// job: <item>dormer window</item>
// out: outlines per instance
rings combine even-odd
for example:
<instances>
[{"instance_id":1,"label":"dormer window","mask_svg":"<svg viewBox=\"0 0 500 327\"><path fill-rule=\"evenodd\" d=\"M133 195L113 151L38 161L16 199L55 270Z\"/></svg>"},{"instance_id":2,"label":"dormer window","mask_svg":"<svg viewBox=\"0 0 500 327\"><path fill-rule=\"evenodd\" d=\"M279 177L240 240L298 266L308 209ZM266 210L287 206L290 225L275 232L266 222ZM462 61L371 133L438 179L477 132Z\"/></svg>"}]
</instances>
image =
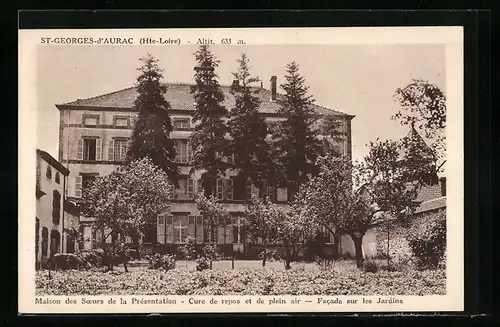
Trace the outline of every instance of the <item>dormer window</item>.
<instances>
[{"instance_id":1,"label":"dormer window","mask_svg":"<svg viewBox=\"0 0 500 327\"><path fill-rule=\"evenodd\" d=\"M182 130L189 129L190 127L190 123L189 118L175 118L173 122L173 126L175 130Z\"/></svg>"},{"instance_id":2,"label":"dormer window","mask_svg":"<svg viewBox=\"0 0 500 327\"><path fill-rule=\"evenodd\" d=\"M84 126L97 126L99 123L99 116L97 115L84 115L84 117L83 122Z\"/></svg>"}]
</instances>

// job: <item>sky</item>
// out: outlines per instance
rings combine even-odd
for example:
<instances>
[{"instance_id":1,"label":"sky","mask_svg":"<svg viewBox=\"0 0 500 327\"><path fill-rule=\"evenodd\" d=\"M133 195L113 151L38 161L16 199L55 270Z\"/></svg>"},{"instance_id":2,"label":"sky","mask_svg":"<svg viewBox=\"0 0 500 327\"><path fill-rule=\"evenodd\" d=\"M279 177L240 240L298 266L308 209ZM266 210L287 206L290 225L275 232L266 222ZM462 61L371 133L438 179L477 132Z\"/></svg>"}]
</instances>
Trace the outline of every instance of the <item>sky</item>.
<instances>
[{"instance_id":1,"label":"sky","mask_svg":"<svg viewBox=\"0 0 500 327\"><path fill-rule=\"evenodd\" d=\"M285 66L292 61L296 61L309 89L317 104L353 115L352 126L353 160L361 160L368 150L366 144L377 139L399 139L407 134L408 128L389 118L399 110L398 104L392 98L397 88L403 87L413 79L422 78L445 90L445 46L438 44L391 44L387 45L291 45L211 46L212 51L221 61L217 71L220 83L229 85L233 79L232 73L237 67L237 60L244 52L250 60L251 73L262 80L265 88L269 88L270 76L277 75L278 85L284 82ZM194 53L198 47L194 45L160 47L156 46L91 46L51 45L38 47L37 84L38 105L37 112L37 147L48 152L56 158L58 153L59 113L54 105L95 96L134 86L138 74L137 69L141 63L138 59L149 53L158 59L160 67L164 70L164 82L192 83L195 63Z\"/></svg>"}]
</instances>

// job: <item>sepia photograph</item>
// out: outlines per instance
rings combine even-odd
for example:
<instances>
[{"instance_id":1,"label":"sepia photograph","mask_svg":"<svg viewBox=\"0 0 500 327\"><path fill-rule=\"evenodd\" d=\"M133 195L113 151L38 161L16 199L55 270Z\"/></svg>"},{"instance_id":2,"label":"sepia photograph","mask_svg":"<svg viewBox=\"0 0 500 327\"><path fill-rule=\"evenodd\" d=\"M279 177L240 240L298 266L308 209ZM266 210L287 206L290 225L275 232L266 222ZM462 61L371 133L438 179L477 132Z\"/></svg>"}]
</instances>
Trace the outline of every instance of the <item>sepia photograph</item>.
<instances>
[{"instance_id":1,"label":"sepia photograph","mask_svg":"<svg viewBox=\"0 0 500 327\"><path fill-rule=\"evenodd\" d=\"M449 79L449 52L445 42L383 42L253 43L242 34L231 39L191 36L177 38L171 30L150 37L67 37L38 37L31 59L32 115L22 116L32 121L32 153L36 163L26 175L35 175L36 199L27 188L24 196L34 205L34 217L19 217L31 235L23 241L28 259L22 261L32 273L33 305L63 304L68 297L80 296L73 304L104 304L110 296L129 296L126 300L118 297L118 304L181 304L177 296L184 296L183 305L213 304L209 298L227 296L228 305L242 303L235 296L270 296L269 305L299 305L299 296L315 296L304 301L312 305L326 305L328 310L344 296L359 296L355 303L403 304L407 296L447 296L450 291L450 267L463 278L462 265L450 262L450 219L461 225L461 218L448 217L447 180L455 179L455 192L460 192L461 171L449 171L463 164L453 162L461 140L450 139ZM459 232L453 242L463 242ZM453 203L461 214L462 203Z\"/></svg>"}]
</instances>

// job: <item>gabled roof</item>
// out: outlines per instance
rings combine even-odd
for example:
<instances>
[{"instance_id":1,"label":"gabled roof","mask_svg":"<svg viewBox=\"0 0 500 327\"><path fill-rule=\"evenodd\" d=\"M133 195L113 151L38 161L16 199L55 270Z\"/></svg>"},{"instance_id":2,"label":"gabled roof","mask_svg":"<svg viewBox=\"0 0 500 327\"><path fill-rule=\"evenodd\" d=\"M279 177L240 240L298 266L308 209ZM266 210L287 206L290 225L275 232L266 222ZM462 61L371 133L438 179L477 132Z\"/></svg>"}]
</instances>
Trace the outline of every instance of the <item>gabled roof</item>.
<instances>
[{"instance_id":1,"label":"gabled roof","mask_svg":"<svg viewBox=\"0 0 500 327\"><path fill-rule=\"evenodd\" d=\"M420 149L424 149L427 153L422 153L423 156L432 160L436 160L434 154L432 150L425 140L423 138L418 132L412 124L408 133L404 138L404 139L408 139L415 143L417 143L421 145ZM401 149L399 153L399 158L400 160L404 158L407 154L407 150Z\"/></svg>"},{"instance_id":2,"label":"gabled roof","mask_svg":"<svg viewBox=\"0 0 500 327\"><path fill-rule=\"evenodd\" d=\"M69 170L65 167L48 153L42 150L38 149L36 151L38 156L39 156L46 161L52 166L55 168L65 176L69 176Z\"/></svg>"},{"instance_id":3,"label":"gabled roof","mask_svg":"<svg viewBox=\"0 0 500 327\"><path fill-rule=\"evenodd\" d=\"M436 185L422 187L419 192L415 201L418 202L423 202L435 199L441 197L442 197L441 185L437 184L434 184Z\"/></svg>"},{"instance_id":4,"label":"gabled roof","mask_svg":"<svg viewBox=\"0 0 500 327\"><path fill-rule=\"evenodd\" d=\"M136 86L86 99L81 99L63 104L55 105L59 109L72 110L85 109L91 109L95 110L112 109L133 110L134 102L138 95ZM194 98L190 91L192 85L185 83L167 83L167 90L165 96L173 110L195 110ZM259 111L262 113L272 114L278 112L279 104L275 101L271 101L271 91L264 88L253 88L259 91L256 95L260 98L261 104ZM318 114L325 115L339 115L348 117L352 119L355 116L314 104L313 107ZM230 93L230 86L220 86L225 97L224 106L229 109L234 105L234 98ZM277 99L283 98L283 95L278 94Z\"/></svg>"}]
</instances>

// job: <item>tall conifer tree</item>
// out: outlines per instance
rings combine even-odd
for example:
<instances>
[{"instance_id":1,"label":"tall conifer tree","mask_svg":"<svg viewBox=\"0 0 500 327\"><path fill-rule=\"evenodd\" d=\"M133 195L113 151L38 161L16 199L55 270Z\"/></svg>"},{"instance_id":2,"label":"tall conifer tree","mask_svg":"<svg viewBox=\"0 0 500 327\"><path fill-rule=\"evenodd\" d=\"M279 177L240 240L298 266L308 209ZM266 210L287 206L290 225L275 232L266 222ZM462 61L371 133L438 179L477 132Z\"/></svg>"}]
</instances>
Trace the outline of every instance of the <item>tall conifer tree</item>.
<instances>
[{"instance_id":1,"label":"tall conifer tree","mask_svg":"<svg viewBox=\"0 0 500 327\"><path fill-rule=\"evenodd\" d=\"M264 116L260 115L258 111L261 101L256 94L260 91L251 87L251 84L259 81L258 77L252 77L250 73L249 59L244 53L241 58L237 60L239 66L236 72L233 73L234 81L231 87L231 93L235 99L235 103L230 112L230 119L228 123L231 137L231 148L234 154L234 167L239 170L239 176L241 180L245 181L249 178L254 184L258 184L260 180L267 177L266 170L270 168L269 145L266 141L267 129Z\"/></svg>"},{"instance_id":2,"label":"tall conifer tree","mask_svg":"<svg viewBox=\"0 0 500 327\"><path fill-rule=\"evenodd\" d=\"M176 154L174 146L174 141L169 137L173 129L172 122L169 115L170 105L165 96L168 87L162 82L163 76L162 71L158 65L158 60L149 54L145 57L140 59L144 64L138 70L140 74L137 79L136 87L139 94L134 104L134 110L138 111L138 117L134 127L130 145L127 154L127 162L146 157L149 157L155 165L161 168L167 175L170 181L176 183L179 175L178 171L178 167L174 160Z\"/></svg>"},{"instance_id":3,"label":"tall conifer tree","mask_svg":"<svg viewBox=\"0 0 500 327\"><path fill-rule=\"evenodd\" d=\"M315 163L318 156L321 150L321 144L317 137L317 133L313 129L313 124L315 120L315 113L312 107L314 100L311 96L307 94L308 88L305 84L305 78L299 74L299 65L294 61L286 66L286 82L280 85L285 92L282 98L277 100L280 106L279 112L285 116L285 120L279 123L273 131L273 135L275 155L279 163L282 167L282 174L280 174L280 184L284 186L288 186L289 192L292 197L296 194L300 185L306 181L308 174L315 173L317 169Z\"/></svg>"},{"instance_id":4,"label":"tall conifer tree","mask_svg":"<svg viewBox=\"0 0 500 327\"><path fill-rule=\"evenodd\" d=\"M220 61L214 55L206 45L202 45L195 54L197 64L194 69L195 71L195 84L191 89L195 102L195 111L192 118L195 125L193 134L191 136L190 141L193 151L193 155L191 163L192 170L204 170L202 177L202 184L205 191L211 193L214 187L214 180L224 174L229 167L228 158L229 153L228 128L224 120L228 115L227 109L223 106L224 95L220 88L218 80L218 76L215 71Z\"/></svg>"}]
</instances>

